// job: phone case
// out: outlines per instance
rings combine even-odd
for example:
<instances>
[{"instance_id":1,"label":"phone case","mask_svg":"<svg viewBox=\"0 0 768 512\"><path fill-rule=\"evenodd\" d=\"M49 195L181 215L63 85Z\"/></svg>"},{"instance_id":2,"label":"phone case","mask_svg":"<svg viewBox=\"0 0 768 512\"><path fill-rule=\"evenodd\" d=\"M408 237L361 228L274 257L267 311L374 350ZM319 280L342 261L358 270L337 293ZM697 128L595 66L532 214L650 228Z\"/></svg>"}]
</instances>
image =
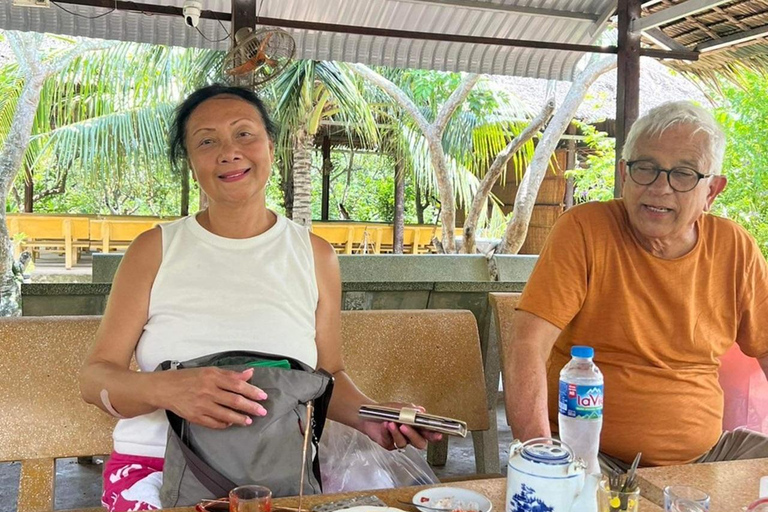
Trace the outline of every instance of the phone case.
<instances>
[{"instance_id":1,"label":"phone case","mask_svg":"<svg viewBox=\"0 0 768 512\"><path fill-rule=\"evenodd\" d=\"M378 421L388 421L417 427L450 435L454 435L466 437L467 433L467 427L465 422L456 419L433 415L424 413L417 409L406 407L400 409L374 405L362 405L359 410L359 416L368 419Z\"/></svg>"}]
</instances>

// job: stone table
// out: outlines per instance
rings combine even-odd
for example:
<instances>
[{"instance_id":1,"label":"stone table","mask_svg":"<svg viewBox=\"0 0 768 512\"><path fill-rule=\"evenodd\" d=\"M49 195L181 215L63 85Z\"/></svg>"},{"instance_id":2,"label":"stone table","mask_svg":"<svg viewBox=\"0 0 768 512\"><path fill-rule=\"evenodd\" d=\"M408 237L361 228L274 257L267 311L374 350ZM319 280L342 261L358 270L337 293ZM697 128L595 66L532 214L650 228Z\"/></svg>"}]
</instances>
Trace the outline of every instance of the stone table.
<instances>
[{"instance_id":1,"label":"stone table","mask_svg":"<svg viewBox=\"0 0 768 512\"><path fill-rule=\"evenodd\" d=\"M711 495L710 512L741 512L747 506L758 498L760 477L768 475L768 458L750 460L649 468L639 469L641 494L656 504L663 504L663 488L668 485L690 485L706 491Z\"/></svg>"}]
</instances>

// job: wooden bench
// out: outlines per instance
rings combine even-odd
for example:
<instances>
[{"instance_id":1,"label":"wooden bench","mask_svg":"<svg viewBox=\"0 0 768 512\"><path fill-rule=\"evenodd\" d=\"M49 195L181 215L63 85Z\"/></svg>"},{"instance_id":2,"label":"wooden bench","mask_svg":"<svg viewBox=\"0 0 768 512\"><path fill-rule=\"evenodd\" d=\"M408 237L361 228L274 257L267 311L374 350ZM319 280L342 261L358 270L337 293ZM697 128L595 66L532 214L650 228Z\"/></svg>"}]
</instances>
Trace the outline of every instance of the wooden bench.
<instances>
[{"instance_id":1,"label":"wooden bench","mask_svg":"<svg viewBox=\"0 0 768 512\"><path fill-rule=\"evenodd\" d=\"M0 318L0 337L5 353L0 361L0 406L4 423L0 432L0 462L21 461L21 475L17 510L25 512L51 511L53 506L54 462L56 458L109 454L112 448L111 436L115 421L95 407L83 403L78 388L77 375L98 327L101 317L50 317ZM489 427L481 359L476 322L470 311L452 310L351 311L342 313L343 350L348 372L362 390L377 400L414 402L425 406L431 412L465 420L474 437ZM482 455L475 442L477 473L488 473ZM494 448L498 458L498 444Z\"/></svg>"},{"instance_id":2,"label":"wooden bench","mask_svg":"<svg viewBox=\"0 0 768 512\"><path fill-rule=\"evenodd\" d=\"M100 251L106 254L113 250L126 250L136 237L142 233L151 229L164 222L169 222L175 219L145 218L147 219L124 217L126 218L107 218L93 219L90 224L90 248L94 251Z\"/></svg>"},{"instance_id":3,"label":"wooden bench","mask_svg":"<svg viewBox=\"0 0 768 512\"><path fill-rule=\"evenodd\" d=\"M23 250L30 249L34 256L42 249L50 249L65 254L65 268L70 269L78 260L79 250L89 248L89 218L77 216L58 216L34 214L9 214L6 220L10 238L24 236L14 246L14 256L16 260Z\"/></svg>"}]
</instances>

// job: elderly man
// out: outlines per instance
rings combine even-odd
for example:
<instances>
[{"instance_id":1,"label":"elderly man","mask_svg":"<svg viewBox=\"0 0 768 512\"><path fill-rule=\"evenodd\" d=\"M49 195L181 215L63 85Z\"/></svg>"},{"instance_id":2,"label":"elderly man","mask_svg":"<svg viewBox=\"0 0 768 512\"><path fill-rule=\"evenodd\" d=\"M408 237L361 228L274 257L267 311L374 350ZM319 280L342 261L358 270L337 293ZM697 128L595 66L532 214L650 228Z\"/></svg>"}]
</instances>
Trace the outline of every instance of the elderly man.
<instances>
[{"instance_id":1,"label":"elderly man","mask_svg":"<svg viewBox=\"0 0 768 512\"><path fill-rule=\"evenodd\" d=\"M557 429L559 372L569 360L572 345L589 345L595 348L595 360L605 377L604 419L601 440L602 463L623 468L642 450L644 466L768 456L768 438L752 432L722 433L723 394L718 382L718 358L736 342L747 355L757 358L768 375L768 264L750 235L734 222L706 213L726 185L726 178L720 175L725 143L722 132L709 112L684 101L660 105L635 123L628 137L619 167L623 182L623 199L580 205L566 212L555 225L517 307L513 338L504 369L507 415L514 436L522 440L549 435Z\"/></svg>"}]
</instances>

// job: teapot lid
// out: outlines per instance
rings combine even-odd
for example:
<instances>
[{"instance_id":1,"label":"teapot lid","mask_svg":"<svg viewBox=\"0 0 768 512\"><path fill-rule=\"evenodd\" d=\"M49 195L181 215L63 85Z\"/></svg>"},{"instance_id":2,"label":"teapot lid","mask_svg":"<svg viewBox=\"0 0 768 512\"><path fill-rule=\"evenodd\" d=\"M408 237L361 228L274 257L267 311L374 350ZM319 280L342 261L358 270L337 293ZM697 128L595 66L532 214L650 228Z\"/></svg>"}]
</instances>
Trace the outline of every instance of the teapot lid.
<instances>
[{"instance_id":1,"label":"teapot lid","mask_svg":"<svg viewBox=\"0 0 768 512\"><path fill-rule=\"evenodd\" d=\"M521 454L524 459L535 463L539 463L549 465L566 465L571 463L573 459L572 453L567 446L553 439L541 440L543 439L534 439L524 444Z\"/></svg>"}]
</instances>

